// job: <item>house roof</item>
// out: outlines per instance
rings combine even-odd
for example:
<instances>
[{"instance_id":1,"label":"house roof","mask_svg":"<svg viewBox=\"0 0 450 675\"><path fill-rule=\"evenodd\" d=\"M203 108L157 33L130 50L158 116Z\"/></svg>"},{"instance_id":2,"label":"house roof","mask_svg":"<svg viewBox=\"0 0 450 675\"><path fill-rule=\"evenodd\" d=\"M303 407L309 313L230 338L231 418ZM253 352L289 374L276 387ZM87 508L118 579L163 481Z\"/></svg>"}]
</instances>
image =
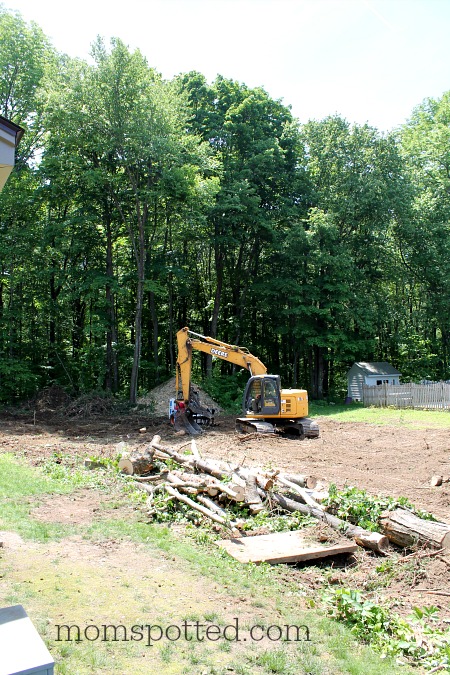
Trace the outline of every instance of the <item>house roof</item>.
<instances>
[{"instance_id":1,"label":"house roof","mask_svg":"<svg viewBox=\"0 0 450 675\"><path fill-rule=\"evenodd\" d=\"M18 144L24 133L24 129L19 126L6 118L0 115L0 128L10 135L14 137L14 143L17 148Z\"/></svg>"},{"instance_id":2,"label":"house roof","mask_svg":"<svg viewBox=\"0 0 450 675\"><path fill-rule=\"evenodd\" d=\"M353 368L356 366L367 375L400 375L402 374L387 362L357 362L351 367Z\"/></svg>"}]
</instances>

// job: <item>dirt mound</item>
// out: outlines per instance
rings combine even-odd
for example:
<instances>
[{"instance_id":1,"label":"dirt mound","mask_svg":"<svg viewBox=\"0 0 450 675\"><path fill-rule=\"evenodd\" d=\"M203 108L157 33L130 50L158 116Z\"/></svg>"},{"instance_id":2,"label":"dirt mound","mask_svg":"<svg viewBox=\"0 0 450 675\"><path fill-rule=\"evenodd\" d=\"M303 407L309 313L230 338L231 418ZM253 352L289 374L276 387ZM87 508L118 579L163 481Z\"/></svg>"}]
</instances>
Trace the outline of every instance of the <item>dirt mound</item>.
<instances>
[{"instance_id":1,"label":"dirt mound","mask_svg":"<svg viewBox=\"0 0 450 675\"><path fill-rule=\"evenodd\" d=\"M41 390L37 393L32 406L38 411L54 411L66 407L70 401L70 397L64 389L58 385L54 384Z\"/></svg>"},{"instance_id":2,"label":"dirt mound","mask_svg":"<svg viewBox=\"0 0 450 675\"><path fill-rule=\"evenodd\" d=\"M175 397L176 383L175 376L166 382L156 387L145 396L138 399L138 404L151 406L157 416L169 416L169 401ZM201 403L208 408L214 408L218 414L224 410L203 390L193 381L192 385L194 389L199 395Z\"/></svg>"}]
</instances>

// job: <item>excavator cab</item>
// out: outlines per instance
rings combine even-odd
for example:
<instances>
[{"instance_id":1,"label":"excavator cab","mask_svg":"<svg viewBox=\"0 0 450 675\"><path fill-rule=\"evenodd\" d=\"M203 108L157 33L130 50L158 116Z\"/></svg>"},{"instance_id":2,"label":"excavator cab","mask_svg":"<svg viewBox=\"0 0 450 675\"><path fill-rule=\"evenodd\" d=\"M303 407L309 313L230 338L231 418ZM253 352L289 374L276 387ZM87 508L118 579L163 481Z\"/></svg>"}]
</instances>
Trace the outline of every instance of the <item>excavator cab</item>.
<instances>
[{"instance_id":1,"label":"excavator cab","mask_svg":"<svg viewBox=\"0 0 450 675\"><path fill-rule=\"evenodd\" d=\"M280 377L276 375L260 375L249 378L244 394L244 414L259 415L265 417L269 417L279 415L281 408L281 386Z\"/></svg>"}]
</instances>

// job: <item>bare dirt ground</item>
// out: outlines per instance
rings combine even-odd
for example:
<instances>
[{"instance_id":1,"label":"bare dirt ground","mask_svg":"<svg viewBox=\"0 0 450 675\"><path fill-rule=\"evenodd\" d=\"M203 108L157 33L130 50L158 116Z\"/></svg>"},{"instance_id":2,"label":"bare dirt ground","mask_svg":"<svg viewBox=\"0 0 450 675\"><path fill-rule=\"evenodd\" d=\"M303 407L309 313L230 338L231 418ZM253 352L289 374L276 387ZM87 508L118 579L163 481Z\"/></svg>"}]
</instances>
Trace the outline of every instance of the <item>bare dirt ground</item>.
<instances>
[{"instance_id":1,"label":"bare dirt ground","mask_svg":"<svg viewBox=\"0 0 450 675\"><path fill-rule=\"evenodd\" d=\"M216 426L205 431L197 440L200 451L207 456L233 460L248 466L252 465L277 467L294 472L311 474L328 483L334 482L341 489L345 484L364 489L373 495L405 496L419 508L427 510L443 521L450 520L450 482L438 487L430 487L430 478L434 475L450 475L450 429L417 429L346 422L335 422L326 417L316 418L320 426L320 438L300 441L260 435L256 437L241 435L234 432L234 417L219 416ZM82 419L64 419L47 413L34 416L3 414L0 418L0 452L19 452L37 464L54 454L85 457L116 457L119 443L124 443L130 448L148 444L155 433L161 435L163 442L175 447L186 442L186 437L177 437L165 417L156 417L143 413L131 417Z\"/></svg>"},{"instance_id":2,"label":"bare dirt ground","mask_svg":"<svg viewBox=\"0 0 450 675\"><path fill-rule=\"evenodd\" d=\"M431 475L450 475L450 429L417 429L331 421L325 417L317 418L321 431L319 439L296 441L275 437L243 437L234 432L234 418L220 417L217 426L204 432L196 441L201 454L251 465L277 467L294 472L312 474L327 483L333 482L340 488L347 484L363 489L374 495L405 496L417 507L431 512L440 520L450 523L450 482L438 487L430 487ZM124 443L130 448L148 444L154 434L160 434L163 443L175 447L186 442L186 437L176 436L165 417L154 417L140 412L133 417L62 420L51 415L24 416L2 415L0 419L0 452L14 452L37 464L56 453L62 457L117 457L118 443ZM407 609L417 604L434 604L443 608L449 620L450 557L433 556L424 563L420 556L406 564L397 563L396 577L385 591L377 587L377 567L381 560L373 554L361 550L353 561L330 566L331 581L370 590L376 589L381 596L398 596L398 603ZM35 517L75 523L94 516L100 505L93 498L81 493L77 496L52 498L52 507L42 504ZM313 588L321 583L320 570L302 565L287 569L288 576L298 575L300 582Z\"/></svg>"}]
</instances>

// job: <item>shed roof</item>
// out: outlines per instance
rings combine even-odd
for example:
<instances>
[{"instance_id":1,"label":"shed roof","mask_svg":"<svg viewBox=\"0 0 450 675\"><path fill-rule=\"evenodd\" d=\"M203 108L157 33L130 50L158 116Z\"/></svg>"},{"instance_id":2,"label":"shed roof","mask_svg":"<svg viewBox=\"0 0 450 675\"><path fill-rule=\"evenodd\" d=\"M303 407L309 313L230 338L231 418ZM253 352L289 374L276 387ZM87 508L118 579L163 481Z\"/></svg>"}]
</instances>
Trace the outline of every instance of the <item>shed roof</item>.
<instances>
[{"instance_id":1,"label":"shed roof","mask_svg":"<svg viewBox=\"0 0 450 675\"><path fill-rule=\"evenodd\" d=\"M362 371L367 375L401 375L401 373L395 369L392 365L387 362L357 362L353 365L351 370L356 366L358 370Z\"/></svg>"}]
</instances>

